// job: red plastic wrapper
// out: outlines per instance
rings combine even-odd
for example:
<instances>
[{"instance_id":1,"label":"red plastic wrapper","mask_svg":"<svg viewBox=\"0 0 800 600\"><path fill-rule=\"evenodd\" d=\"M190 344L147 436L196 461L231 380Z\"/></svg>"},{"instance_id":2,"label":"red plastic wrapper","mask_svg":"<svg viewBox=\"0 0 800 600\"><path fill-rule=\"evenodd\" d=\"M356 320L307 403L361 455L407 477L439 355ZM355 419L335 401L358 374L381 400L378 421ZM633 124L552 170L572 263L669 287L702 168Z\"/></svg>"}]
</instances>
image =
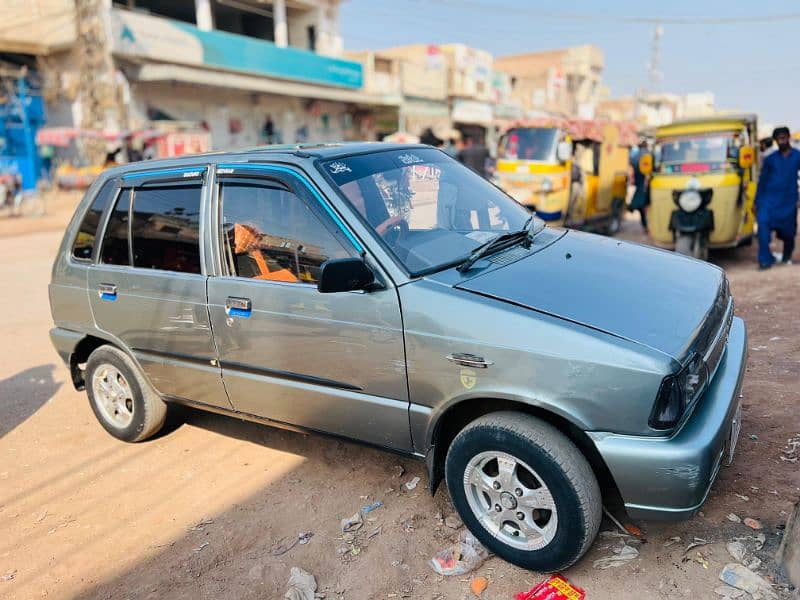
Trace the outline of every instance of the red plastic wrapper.
<instances>
[{"instance_id":1,"label":"red plastic wrapper","mask_svg":"<svg viewBox=\"0 0 800 600\"><path fill-rule=\"evenodd\" d=\"M567 579L559 574L551 576L548 580L542 582L527 592L523 592L519 593L514 596L515 600L584 600L586 596L584 589L576 587L569 583Z\"/></svg>"}]
</instances>

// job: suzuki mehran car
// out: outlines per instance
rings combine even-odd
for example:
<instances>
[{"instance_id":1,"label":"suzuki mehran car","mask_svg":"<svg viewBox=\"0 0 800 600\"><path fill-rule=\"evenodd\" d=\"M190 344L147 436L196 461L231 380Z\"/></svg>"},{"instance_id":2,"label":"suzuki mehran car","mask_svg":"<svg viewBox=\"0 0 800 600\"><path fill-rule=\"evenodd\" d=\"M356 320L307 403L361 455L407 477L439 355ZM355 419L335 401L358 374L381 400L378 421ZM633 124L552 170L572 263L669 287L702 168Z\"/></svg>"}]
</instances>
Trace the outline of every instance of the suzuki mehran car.
<instances>
[{"instance_id":1,"label":"suzuki mehran car","mask_svg":"<svg viewBox=\"0 0 800 600\"><path fill-rule=\"evenodd\" d=\"M121 441L143 441L160 430L169 404L177 403L274 425L332 434L426 460L432 492L443 478L464 523L487 548L516 565L544 571L564 569L580 558L598 533L603 503L600 483L608 484L634 519L681 519L699 511L722 464L732 458L740 426L740 388L746 357L746 334L721 270L693 259L593 235L550 228L507 195L438 150L422 145L349 144L279 147L132 164L106 171L92 186L76 211L55 261L49 291L53 318L52 341L103 427Z\"/></svg>"}]
</instances>

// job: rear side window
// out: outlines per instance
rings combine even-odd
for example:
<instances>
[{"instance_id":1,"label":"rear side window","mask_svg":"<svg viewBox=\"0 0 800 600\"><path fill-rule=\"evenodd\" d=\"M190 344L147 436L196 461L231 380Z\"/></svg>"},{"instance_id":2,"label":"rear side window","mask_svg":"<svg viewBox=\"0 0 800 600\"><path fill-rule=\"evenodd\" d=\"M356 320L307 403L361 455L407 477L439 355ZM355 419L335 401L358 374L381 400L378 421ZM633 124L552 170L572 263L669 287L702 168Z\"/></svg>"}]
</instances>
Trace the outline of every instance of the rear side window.
<instances>
[{"instance_id":1,"label":"rear side window","mask_svg":"<svg viewBox=\"0 0 800 600\"><path fill-rule=\"evenodd\" d=\"M128 240L129 228L130 189L124 189L120 194L115 207L111 214L106 228L101 251L101 262L106 264L121 265L130 265Z\"/></svg>"},{"instance_id":2,"label":"rear side window","mask_svg":"<svg viewBox=\"0 0 800 600\"><path fill-rule=\"evenodd\" d=\"M74 241L72 251L73 257L83 260L87 260L91 259L96 240L99 223L106 208L113 199L116 189L116 184L112 179L103 185L92 202L81 223Z\"/></svg>"},{"instance_id":3,"label":"rear side window","mask_svg":"<svg viewBox=\"0 0 800 600\"><path fill-rule=\"evenodd\" d=\"M133 202L132 221L131 225L134 267L189 273L200 273L199 224L202 186L198 185L181 185L179 186L159 186L139 188L135 191Z\"/></svg>"}]
</instances>

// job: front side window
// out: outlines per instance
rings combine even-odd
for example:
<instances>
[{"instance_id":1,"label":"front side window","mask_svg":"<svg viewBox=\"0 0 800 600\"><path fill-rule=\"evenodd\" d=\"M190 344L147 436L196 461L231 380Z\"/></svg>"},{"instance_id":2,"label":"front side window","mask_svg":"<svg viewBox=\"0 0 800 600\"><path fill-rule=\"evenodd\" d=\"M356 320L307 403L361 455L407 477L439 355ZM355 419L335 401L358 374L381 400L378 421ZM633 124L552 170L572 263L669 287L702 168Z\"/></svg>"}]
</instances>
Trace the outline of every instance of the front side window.
<instances>
[{"instance_id":1,"label":"front side window","mask_svg":"<svg viewBox=\"0 0 800 600\"><path fill-rule=\"evenodd\" d=\"M308 202L279 183L231 181L221 184L222 242L229 274L241 277L284 282L317 284L322 264L329 259L349 257L350 253L336 238Z\"/></svg>"},{"instance_id":2,"label":"front side window","mask_svg":"<svg viewBox=\"0 0 800 600\"><path fill-rule=\"evenodd\" d=\"M91 259L95 244L98 227L102 216L108 204L112 201L117 188L115 181L111 180L104 184L95 197L85 215L81 223L74 241L72 251L73 257L83 260L87 260Z\"/></svg>"},{"instance_id":3,"label":"front side window","mask_svg":"<svg viewBox=\"0 0 800 600\"><path fill-rule=\"evenodd\" d=\"M503 232L523 228L531 214L511 198L469 169L437 150L412 148L408 150L383 151L331 160L321 164L320 168L334 183L359 215L383 240L409 272L416 274L437 269L465 258L473 249Z\"/></svg>"},{"instance_id":4,"label":"front side window","mask_svg":"<svg viewBox=\"0 0 800 600\"><path fill-rule=\"evenodd\" d=\"M119 265L130 265L129 252L129 214L131 189L124 189L119 195L116 205L110 216L105 232L101 251L101 262L106 264Z\"/></svg>"},{"instance_id":5,"label":"front side window","mask_svg":"<svg viewBox=\"0 0 800 600\"><path fill-rule=\"evenodd\" d=\"M199 229L200 209L202 186L198 185L162 185L135 189L131 226L134 267L197 274L201 273L199 241Z\"/></svg>"}]
</instances>

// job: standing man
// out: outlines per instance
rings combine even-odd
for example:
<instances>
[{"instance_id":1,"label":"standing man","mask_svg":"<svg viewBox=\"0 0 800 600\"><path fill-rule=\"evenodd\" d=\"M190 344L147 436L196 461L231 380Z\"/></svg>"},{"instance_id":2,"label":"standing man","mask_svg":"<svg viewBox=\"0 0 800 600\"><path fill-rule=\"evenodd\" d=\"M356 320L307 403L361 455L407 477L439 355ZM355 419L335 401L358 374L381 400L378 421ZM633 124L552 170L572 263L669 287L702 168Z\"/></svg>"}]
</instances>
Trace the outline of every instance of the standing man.
<instances>
[{"instance_id":1,"label":"standing man","mask_svg":"<svg viewBox=\"0 0 800 600\"><path fill-rule=\"evenodd\" d=\"M647 221L646 212L649 201L649 189L650 175L643 173L640 167L640 163L642 156L648 154L648 148L646 140L642 139L639 144L631 153L630 163L633 173L633 179L635 190L631 199L629 207L631 211L635 210L639 210L641 224L644 230L647 231Z\"/></svg>"},{"instance_id":2,"label":"standing man","mask_svg":"<svg viewBox=\"0 0 800 600\"><path fill-rule=\"evenodd\" d=\"M487 179L487 163L490 158L490 154L485 145L481 142L476 144L472 136L466 136L465 141L465 147L458 152L457 158L460 162L474 171L483 177Z\"/></svg>"},{"instance_id":3,"label":"standing man","mask_svg":"<svg viewBox=\"0 0 800 600\"><path fill-rule=\"evenodd\" d=\"M770 268L777 261L770 250L770 243L773 230L783 243L783 250L780 263L790 264L797 231L798 177L800 169L800 151L791 147L789 128L784 126L776 128L772 133L778 149L767 156L763 162L758 184L754 208L757 220L759 249L758 253L759 269L764 270Z\"/></svg>"}]
</instances>

